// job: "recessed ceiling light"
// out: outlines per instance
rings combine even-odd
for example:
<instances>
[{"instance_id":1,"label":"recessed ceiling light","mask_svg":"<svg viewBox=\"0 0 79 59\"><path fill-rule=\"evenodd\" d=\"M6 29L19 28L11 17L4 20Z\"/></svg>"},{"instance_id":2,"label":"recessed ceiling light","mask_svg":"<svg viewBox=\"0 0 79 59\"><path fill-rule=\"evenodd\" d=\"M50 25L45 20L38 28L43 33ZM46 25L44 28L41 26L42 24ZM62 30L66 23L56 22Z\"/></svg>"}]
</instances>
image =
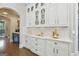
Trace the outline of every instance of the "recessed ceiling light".
<instances>
[{"instance_id":1,"label":"recessed ceiling light","mask_svg":"<svg viewBox=\"0 0 79 59\"><path fill-rule=\"evenodd\" d=\"M3 12L4 15L5 13L5 15L9 13L5 12Z\"/></svg>"}]
</instances>

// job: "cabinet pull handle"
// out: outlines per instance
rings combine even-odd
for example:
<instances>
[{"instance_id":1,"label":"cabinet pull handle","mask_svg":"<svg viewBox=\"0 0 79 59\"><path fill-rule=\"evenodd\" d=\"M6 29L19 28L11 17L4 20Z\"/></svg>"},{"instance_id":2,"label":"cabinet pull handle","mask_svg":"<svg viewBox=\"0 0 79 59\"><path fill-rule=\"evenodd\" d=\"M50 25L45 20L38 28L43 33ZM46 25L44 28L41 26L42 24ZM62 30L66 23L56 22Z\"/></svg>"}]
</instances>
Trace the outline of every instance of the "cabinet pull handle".
<instances>
[{"instance_id":1,"label":"cabinet pull handle","mask_svg":"<svg viewBox=\"0 0 79 59\"><path fill-rule=\"evenodd\" d=\"M57 50L57 55L58 53L58 48Z\"/></svg>"},{"instance_id":2,"label":"cabinet pull handle","mask_svg":"<svg viewBox=\"0 0 79 59\"><path fill-rule=\"evenodd\" d=\"M55 48L53 48L53 53L55 53Z\"/></svg>"}]
</instances>

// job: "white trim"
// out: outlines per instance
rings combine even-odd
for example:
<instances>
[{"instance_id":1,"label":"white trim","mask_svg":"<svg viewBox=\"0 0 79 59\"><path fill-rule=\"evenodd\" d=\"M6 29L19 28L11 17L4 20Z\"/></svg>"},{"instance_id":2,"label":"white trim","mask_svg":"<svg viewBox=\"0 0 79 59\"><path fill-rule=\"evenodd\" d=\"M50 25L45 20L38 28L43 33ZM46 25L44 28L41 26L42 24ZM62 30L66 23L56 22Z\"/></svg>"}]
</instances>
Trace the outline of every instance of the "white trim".
<instances>
[{"instance_id":1,"label":"white trim","mask_svg":"<svg viewBox=\"0 0 79 59\"><path fill-rule=\"evenodd\" d=\"M74 26L75 30L75 40L74 38L75 42L74 41L75 45L74 43L75 47L75 52L78 52L78 4L77 2L74 6L74 17L73 15L74 19L72 20L76 20L75 21L74 25L75 23L75 28Z\"/></svg>"}]
</instances>

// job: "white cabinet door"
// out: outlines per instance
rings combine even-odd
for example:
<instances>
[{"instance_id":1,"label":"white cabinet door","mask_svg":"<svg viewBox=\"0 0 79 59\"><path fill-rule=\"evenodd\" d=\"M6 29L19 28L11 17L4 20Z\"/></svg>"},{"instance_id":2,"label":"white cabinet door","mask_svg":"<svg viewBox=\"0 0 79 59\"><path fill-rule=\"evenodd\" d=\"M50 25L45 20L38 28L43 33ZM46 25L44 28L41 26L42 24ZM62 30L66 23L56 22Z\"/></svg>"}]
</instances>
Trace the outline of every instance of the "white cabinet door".
<instances>
[{"instance_id":1,"label":"white cabinet door","mask_svg":"<svg viewBox=\"0 0 79 59\"><path fill-rule=\"evenodd\" d=\"M36 47L35 44L35 38L31 38L30 41L30 45L31 45L30 49L34 52Z\"/></svg>"},{"instance_id":2,"label":"white cabinet door","mask_svg":"<svg viewBox=\"0 0 79 59\"><path fill-rule=\"evenodd\" d=\"M31 6L31 17L30 15L31 21L30 19L31 23L31 26L35 26L35 6L34 2Z\"/></svg>"},{"instance_id":3,"label":"white cabinet door","mask_svg":"<svg viewBox=\"0 0 79 59\"><path fill-rule=\"evenodd\" d=\"M54 47L53 43L52 45L53 41L47 40L46 41L46 54L44 55L49 56L53 56L55 52L53 49L53 45Z\"/></svg>"},{"instance_id":4,"label":"white cabinet door","mask_svg":"<svg viewBox=\"0 0 79 59\"><path fill-rule=\"evenodd\" d=\"M39 51L38 48L38 38L31 38L30 42L31 40L30 44L32 45L30 47L32 48L30 48L32 52L38 54L39 56L38 51Z\"/></svg>"},{"instance_id":5,"label":"white cabinet door","mask_svg":"<svg viewBox=\"0 0 79 59\"><path fill-rule=\"evenodd\" d=\"M57 43L54 44L54 41L50 40L48 40L47 45L47 55L50 56L56 56L58 52L57 50L58 48L56 45Z\"/></svg>"},{"instance_id":6,"label":"white cabinet door","mask_svg":"<svg viewBox=\"0 0 79 59\"><path fill-rule=\"evenodd\" d=\"M26 38L24 42L22 43L26 43L24 45L25 48L29 48L29 40L27 39L29 39L27 35Z\"/></svg>"},{"instance_id":7,"label":"white cabinet door","mask_svg":"<svg viewBox=\"0 0 79 59\"><path fill-rule=\"evenodd\" d=\"M68 8L67 3L61 4L63 3L57 3L56 6L57 10L56 8L57 12L57 25L60 26L67 26L68 24Z\"/></svg>"},{"instance_id":8,"label":"white cabinet door","mask_svg":"<svg viewBox=\"0 0 79 59\"><path fill-rule=\"evenodd\" d=\"M46 44L44 39L38 39L38 55L45 56L46 52L45 53L46 50L45 44L46 46Z\"/></svg>"},{"instance_id":9,"label":"white cabinet door","mask_svg":"<svg viewBox=\"0 0 79 59\"><path fill-rule=\"evenodd\" d=\"M29 9L27 5L26 8L26 24L28 27L28 17L29 19L28 15L28 11Z\"/></svg>"},{"instance_id":10,"label":"white cabinet door","mask_svg":"<svg viewBox=\"0 0 79 59\"><path fill-rule=\"evenodd\" d=\"M27 5L26 9L27 7L27 14L26 12L27 16L26 14L28 26L34 26L35 24L34 25L35 15L35 10L34 12L35 8L34 10L34 4L29 4L31 5Z\"/></svg>"},{"instance_id":11,"label":"white cabinet door","mask_svg":"<svg viewBox=\"0 0 79 59\"><path fill-rule=\"evenodd\" d=\"M46 55L49 56L65 56L69 55L69 48L68 43L66 43L55 41L48 40L46 46Z\"/></svg>"},{"instance_id":12,"label":"white cabinet door","mask_svg":"<svg viewBox=\"0 0 79 59\"><path fill-rule=\"evenodd\" d=\"M36 44L35 46L36 41L35 43L35 38L29 37L27 40L27 44L28 46L27 47L33 51L35 52Z\"/></svg>"},{"instance_id":13,"label":"white cabinet door","mask_svg":"<svg viewBox=\"0 0 79 59\"><path fill-rule=\"evenodd\" d=\"M33 12L31 10L29 13L29 26L33 26Z\"/></svg>"},{"instance_id":14,"label":"white cabinet door","mask_svg":"<svg viewBox=\"0 0 79 59\"><path fill-rule=\"evenodd\" d=\"M35 11L31 11L30 18L31 18L30 23L31 21L31 26L35 26Z\"/></svg>"},{"instance_id":15,"label":"white cabinet door","mask_svg":"<svg viewBox=\"0 0 79 59\"><path fill-rule=\"evenodd\" d=\"M60 56L65 56L69 55L69 48L67 43L66 43L60 42L62 43L59 43L56 50L56 54Z\"/></svg>"},{"instance_id":16,"label":"white cabinet door","mask_svg":"<svg viewBox=\"0 0 79 59\"><path fill-rule=\"evenodd\" d=\"M27 10L26 12L26 25L29 26L29 20L27 19L29 19Z\"/></svg>"},{"instance_id":17,"label":"white cabinet door","mask_svg":"<svg viewBox=\"0 0 79 59\"><path fill-rule=\"evenodd\" d=\"M36 53L37 55L38 53L38 39L36 38L31 38L31 43L30 41L31 45L31 48L30 48L32 52Z\"/></svg>"},{"instance_id":18,"label":"white cabinet door","mask_svg":"<svg viewBox=\"0 0 79 59\"><path fill-rule=\"evenodd\" d=\"M45 14L45 18L47 26L55 26L56 24L57 17L56 12L56 5L54 4L48 3L50 4L46 4Z\"/></svg>"},{"instance_id":19,"label":"white cabinet door","mask_svg":"<svg viewBox=\"0 0 79 59\"><path fill-rule=\"evenodd\" d=\"M33 38L29 37L28 42L29 40L29 49L32 49L33 47L33 42L32 44L33 39L32 41Z\"/></svg>"},{"instance_id":20,"label":"white cabinet door","mask_svg":"<svg viewBox=\"0 0 79 59\"><path fill-rule=\"evenodd\" d=\"M26 43L24 44L26 44L25 47L31 49L32 45L31 42L31 38L29 37L28 36L27 40L25 40Z\"/></svg>"},{"instance_id":21,"label":"white cabinet door","mask_svg":"<svg viewBox=\"0 0 79 59\"><path fill-rule=\"evenodd\" d=\"M30 19L31 20L30 16L32 16L30 14L32 13L30 12L31 8L30 9L31 5L27 5L26 8L26 18L27 22L26 22L28 27L29 26L31 25Z\"/></svg>"},{"instance_id":22,"label":"white cabinet door","mask_svg":"<svg viewBox=\"0 0 79 59\"><path fill-rule=\"evenodd\" d=\"M55 50L55 55L58 56L67 56L69 54L69 50L68 43L59 42L55 42L53 43Z\"/></svg>"}]
</instances>

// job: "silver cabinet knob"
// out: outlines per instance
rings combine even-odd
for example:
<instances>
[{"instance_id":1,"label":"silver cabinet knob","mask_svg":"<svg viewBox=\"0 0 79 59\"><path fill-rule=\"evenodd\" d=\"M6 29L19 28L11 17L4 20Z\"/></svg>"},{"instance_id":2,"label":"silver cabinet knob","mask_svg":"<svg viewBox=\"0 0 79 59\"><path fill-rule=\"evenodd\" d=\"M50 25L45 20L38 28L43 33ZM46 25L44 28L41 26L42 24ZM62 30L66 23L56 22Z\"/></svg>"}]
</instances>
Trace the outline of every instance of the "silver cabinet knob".
<instances>
[{"instance_id":1,"label":"silver cabinet knob","mask_svg":"<svg viewBox=\"0 0 79 59\"><path fill-rule=\"evenodd\" d=\"M58 54L58 49L56 49L56 53Z\"/></svg>"}]
</instances>

